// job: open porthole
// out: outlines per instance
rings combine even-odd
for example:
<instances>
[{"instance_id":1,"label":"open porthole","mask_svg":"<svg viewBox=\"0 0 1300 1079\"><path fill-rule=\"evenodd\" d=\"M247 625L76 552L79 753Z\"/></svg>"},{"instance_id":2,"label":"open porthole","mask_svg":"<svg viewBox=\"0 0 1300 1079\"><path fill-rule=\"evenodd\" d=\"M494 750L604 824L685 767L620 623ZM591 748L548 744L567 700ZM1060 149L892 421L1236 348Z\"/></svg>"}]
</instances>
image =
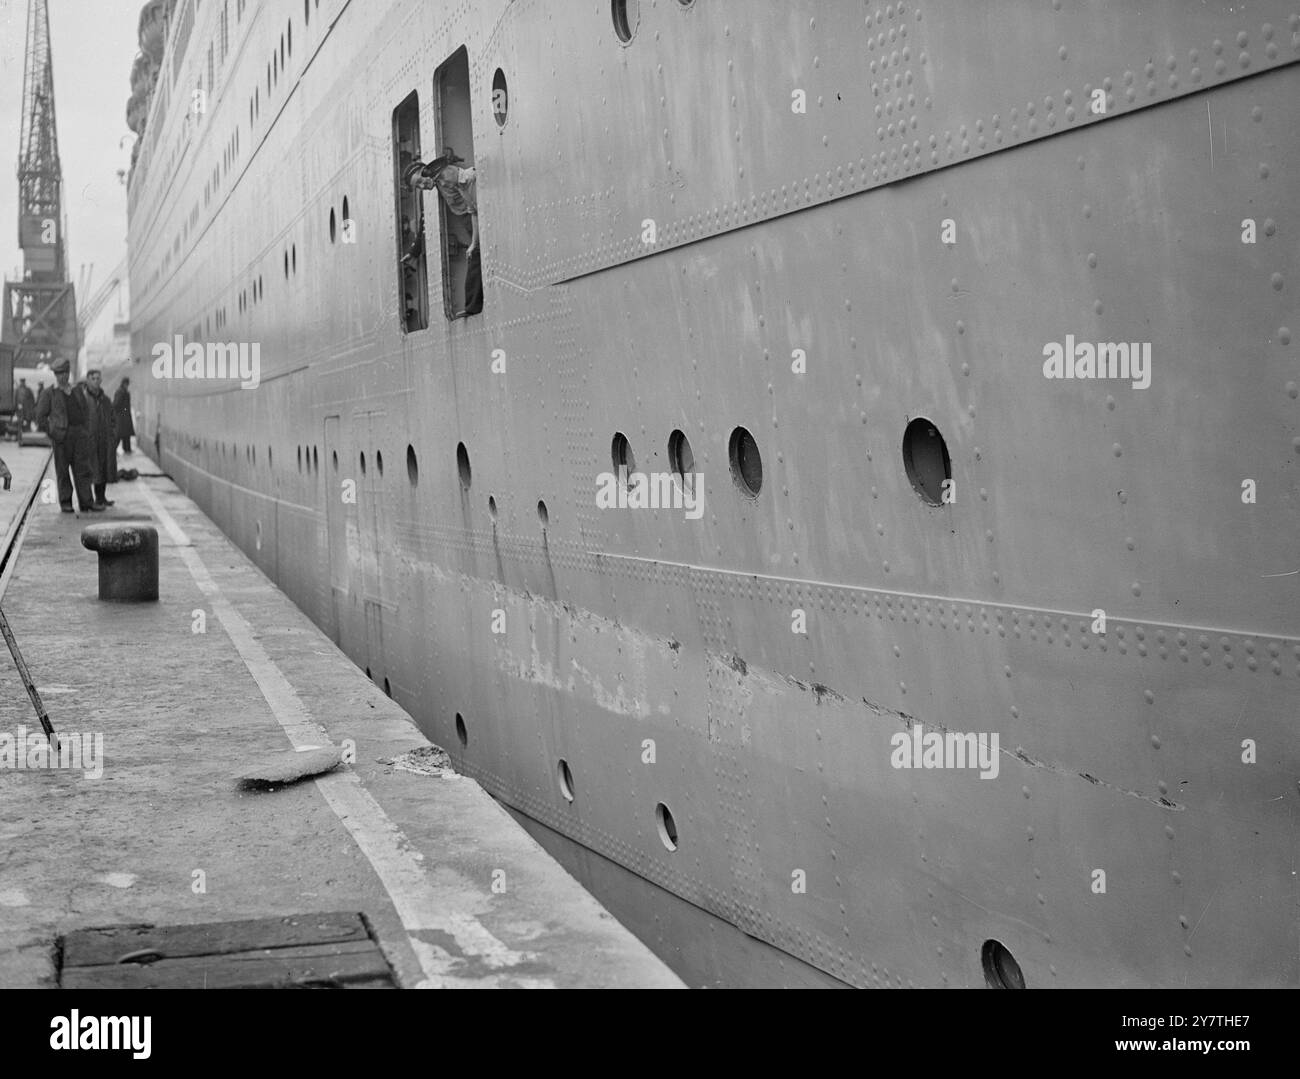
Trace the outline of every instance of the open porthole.
<instances>
[{"instance_id":1,"label":"open porthole","mask_svg":"<svg viewBox=\"0 0 1300 1079\"><path fill-rule=\"evenodd\" d=\"M1018 964L1007 948L997 940L989 939L984 944L981 950L982 965L988 987L996 989L1025 989L1025 984L1023 974Z\"/></svg>"},{"instance_id":2,"label":"open porthole","mask_svg":"<svg viewBox=\"0 0 1300 1079\"><path fill-rule=\"evenodd\" d=\"M943 438L936 425L923 416L910 421L905 430L902 449L905 472L913 488L921 499L929 505L938 506L943 504L945 492L950 489L951 461Z\"/></svg>"},{"instance_id":3,"label":"open porthole","mask_svg":"<svg viewBox=\"0 0 1300 1079\"><path fill-rule=\"evenodd\" d=\"M657 803L655 813L658 833L661 841L667 850L675 852L678 848L678 833L672 813L664 803Z\"/></svg>"},{"instance_id":4,"label":"open porthole","mask_svg":"<svg viewBox=\"0 0 1300 1079\"><path fill-rule=\"evenodd\" d=\"M616 432L611 442L611 460L616 478L620 486L626 485L628 478L635 469L635 459L628 438L621 432Z\"/></svg>"},{"instance_id":5,"label":"open porthole","mask_svg":"<svg viewBox=\"0 0 1300 1079\"><path fill-rule=\"evenodd\" d=\"M684 432L679 429L672 432L668 441L668 459L671 472L680 483L684 477L694 472L694 457L690 443Z\"/></svg>"},{"instance_id":6,"label":"open porthole","mask_svg":"<svg viewBox=\"0 0 1300 1079\"><path fill-rule=\"evenodd\" d=\"M560 758L557 768L557 776L561 792L566 801L573 802L575 797L573 779L571 770L566 760Z\"/></svg>"},{"instance_id":7,"label":"open porthole","mask_svg":"<svg viewBox=\"0 0 1300 1079\"><path fill-rule=\"evenodd\" d=\"M619 41L624 44L629 43L635 35L639 22L639 0L612 0L611 9L614 30Z\"/></svg>"},{"instance_id":8,"label":"open porthole","mask_svg":"<svg viewBox=\"0 0 1300 1079\"><path fill-rule=\"evenodd\" d=\"M729 458L732 477L738 488L750 498L756 498L762 488L763 474L761 457L755 440L749 431L741 426L732 431L729 442Z\"/></svg>"},{"instance_id":9,"label":"open porthole","mask_svg":"<svg viewBox=\"0 0 1300 1079\"><path fill-rule=\"evenodd\" d=\"M498 126L505 126L508 112L508 90L506 78L503 69L497 68L494 74L492 84L492 111Z\"/></svg>"},{"instance_id":10,"label":"open porthole","mask_svg":"<svg viewBox=\"0 0 1300 1079\"><path fill-rule=\"evenodd\" d=\"M458 475L462 489L468 491L471 485L472 476L469 457L467 449L463 443L458 443L456 453Z\"/></svg>"}]
</instances>

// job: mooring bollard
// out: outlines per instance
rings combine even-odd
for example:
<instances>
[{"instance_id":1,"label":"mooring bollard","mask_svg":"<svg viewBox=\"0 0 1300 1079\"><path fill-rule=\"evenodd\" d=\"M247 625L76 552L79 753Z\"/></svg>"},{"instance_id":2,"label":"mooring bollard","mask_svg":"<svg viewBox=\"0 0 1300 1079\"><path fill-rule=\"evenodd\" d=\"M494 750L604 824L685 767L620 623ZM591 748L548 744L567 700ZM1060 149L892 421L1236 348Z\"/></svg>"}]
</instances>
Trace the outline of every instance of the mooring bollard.
<instances>
[{"instance_id":1,"label":"mooring bollard","mask_svg":"<svg viewBox=\"0 0 1300 1079\"><path fill-rule=\"evenodd\" d=\"M130 521L97 523L84 528L81 537L83 546L98 553L99 600L112 602L134 602L157 601L159 597L159 552L157 531L151 524Z\"/></svg>"}]
</instances>

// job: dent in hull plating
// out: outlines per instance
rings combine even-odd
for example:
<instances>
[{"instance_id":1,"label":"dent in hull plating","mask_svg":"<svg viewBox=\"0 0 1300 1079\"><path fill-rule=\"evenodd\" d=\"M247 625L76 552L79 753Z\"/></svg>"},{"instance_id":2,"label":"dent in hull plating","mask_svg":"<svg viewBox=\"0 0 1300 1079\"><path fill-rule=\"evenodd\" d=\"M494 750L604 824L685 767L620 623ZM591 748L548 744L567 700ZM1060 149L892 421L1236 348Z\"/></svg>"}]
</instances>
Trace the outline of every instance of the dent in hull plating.
<instances>
[{"instance_id":1,"label":"dent in hull plating","mask_svg":"<svg viewBox=\"0 0 1300 1079\"><path fill-rule=\"evenodd\" d=\"M1300 428L1292 331L1297 249L1283 237L1300 201L1300 153L1293 131L1300 15L1283 4L1049 9L999 17L949 4L807 6L645 5L625 47L602 9L556 11L522 0L472 13L399 0L363 5L332 0L302 26L297 3L260 5L203 121L214 134L242 125L244 151L207 204L199 200L212 149L192 142L163 187L171 117L131 179L135 355L222 312L224 336L261 342L259 389L135 379L147 438L188 493L479 781L550 836L607 901L646 881L641 931L703 983L802 981L805 967L848 985L984 985L986 941L1005 944L1030 985L1297 985L1295 708L1300 660L1294 574ZM434 73L467 46L475 161L487 302L481 317L447 319L438 260L427 260L427 330L402 333L393 113L416 90L425 146L446 141ZM684 440L704 489L704 513L596 508L601 472L680 470ZM929 731L1000 733L1000 771L891 768L891 738L917 724ZM1044 347L1066 340L1150 344L1150 382L1043 377ZM250 129L243 89L288 18L300 49ZM498 68L511 89L503 123L491 109ZM347 197L354 243L330 228ZM425 196L431 254L439 211ZM205 5L191 40L207 42Z\"/></svg>"}]
</instances>

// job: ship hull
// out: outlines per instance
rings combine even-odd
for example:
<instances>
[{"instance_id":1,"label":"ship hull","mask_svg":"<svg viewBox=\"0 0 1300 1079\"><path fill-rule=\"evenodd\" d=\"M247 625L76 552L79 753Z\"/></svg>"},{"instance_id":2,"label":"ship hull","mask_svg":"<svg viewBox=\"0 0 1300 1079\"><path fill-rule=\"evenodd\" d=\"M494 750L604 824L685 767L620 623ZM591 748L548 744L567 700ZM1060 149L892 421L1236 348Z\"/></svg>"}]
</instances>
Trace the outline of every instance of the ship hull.
<instances>
[{"instance_id":1,"label":"ship hull","mask_svg":"<svg viewBox=\"0 0 1300 1079\"><path fill-rule=\"evenodd\" d=\"M1294 568L1300 435L1291 329L1298 251L1278 230L1300 203L1300 152L1291 123L1300 41L1284 14L1162 14L1101 28L1077 13L1001 27L927 3L878 20L870 55L899 80L861 69L860 23L773 17L785 37L761 47L802 65L817 137L742 80L729 107L718 64L741 58L727 14L699 2L660 27L720 105L716 123L654 82L653 9L620 56L620 93L649 95L612 123L582 94L570 121L526 102L553 78L531 35L558 48L579 28L522 2L449 30L416 4L344 5L188 258L134 303L141 443L229 536L593 892L692 983L975 986L998 981L987 950L998 941L1031 986L1297 985L1295 715L1300 659ZM481 316L446 319L437 265L430 265L429 329L403 333L396 292L391 113L468 41L487 297ZM260 342L259 386L149 377L151 349L255 280L262 299L220 338ZM675 432L685 433L702 480L703 510L602 508L597 494L619 432L642 472L669 471ZM1049 378L1052 346L1130 344L1151 376ZM907 432L919 416L946 440L948 490L929 500ZM992 763L912 760L927 733L999 737ZM133 211L133 295L159 258L147 203ZM509 71L520 115L497 129L484 103L497 64ZM971 70L976 42L1042 57L1013 74ZM342 245L325 228L346 194L360 235ZM762 481L734 462L737 427L761 450ZM836 92L855 98L857 118L820 116ZM674 153L655 141L679 122L692 131ZM1088 114L1093 79L1111 95L1107 113Z\"/></svg>"}]
</instances>

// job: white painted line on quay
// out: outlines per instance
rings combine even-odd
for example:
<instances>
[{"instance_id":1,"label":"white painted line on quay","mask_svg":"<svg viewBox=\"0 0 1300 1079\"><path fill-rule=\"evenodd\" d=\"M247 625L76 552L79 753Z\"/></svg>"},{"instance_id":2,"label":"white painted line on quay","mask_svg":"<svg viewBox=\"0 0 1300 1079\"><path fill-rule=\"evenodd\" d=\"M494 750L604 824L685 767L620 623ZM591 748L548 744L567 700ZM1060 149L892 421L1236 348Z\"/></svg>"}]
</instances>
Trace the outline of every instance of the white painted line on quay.
<instances>
[{"instance_id":1,"label":"white painted line on quay","mask_svg":"<svg viewBox=\"0 0 1300 1079\"><path fill-rule=\"evenodd\" d=\"M464 960L414 935L424 930L449 934L464 957L473 957L489 968L504 970L533 957L513 950L492 934L476 917L450 909L464 894L433 886L420 863L421 856L351 771L341 771L315 779L316 786L366 857L390 897L425 976L420 988L484 987L492 985L496 978L460 978L453 972ZM288 679L257 641L248 622L222 594L191 542L148 484L138 484L141 490L238 652L245 665L295 749L330 744L329 736L308 712ZM541 988L553 986L548 979L513 976L512 984Z\"/></svg>"}]
</instances>

